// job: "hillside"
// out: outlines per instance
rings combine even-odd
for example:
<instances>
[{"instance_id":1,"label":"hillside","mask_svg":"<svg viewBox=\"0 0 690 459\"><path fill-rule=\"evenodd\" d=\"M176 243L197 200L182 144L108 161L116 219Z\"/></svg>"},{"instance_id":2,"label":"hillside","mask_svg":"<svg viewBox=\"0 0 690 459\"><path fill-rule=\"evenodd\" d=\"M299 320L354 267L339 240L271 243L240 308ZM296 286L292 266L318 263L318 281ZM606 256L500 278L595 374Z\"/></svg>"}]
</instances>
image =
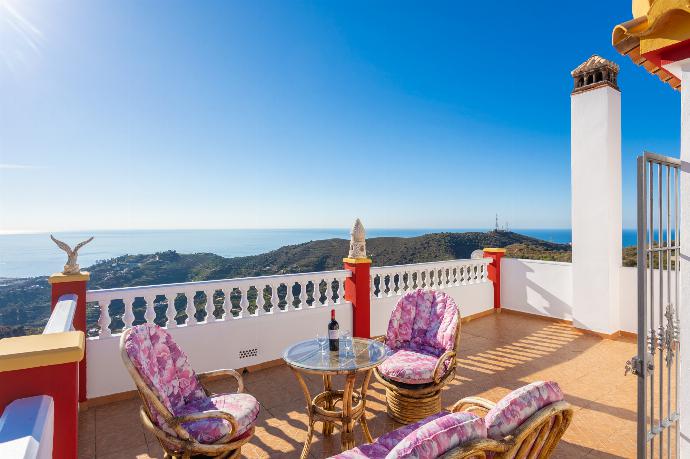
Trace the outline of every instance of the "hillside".
<instances>
[{"instance_id":1,"label":"hillside","mask_svg":"<svg viewBox=\"0 0 690 459\"><path fill-rule=\"evenodd\" d=\"M91 273L89 288L95 289L220 279L228 278L341 269L343 257L347 255L349 241L342 239L327 239L286 246L270 252L252 256L229 258L207 253L183 254L171 251L142 255L126 255L97 263L85 269ZM371 238L367 240L367 248L375 266L416 263L464 258L469 258L472 251L486 247L506 247L510 256L568 261L570 256L570 245L548 242L511 232L493 232L437 233L408 238L394 237ZM0 337L27 334L39 332L49 316L50 289L46 276L27 279L0 279ZM97 319L98 311L89 310L89 320L92 324Z\"/></svg>"}]
</instances>

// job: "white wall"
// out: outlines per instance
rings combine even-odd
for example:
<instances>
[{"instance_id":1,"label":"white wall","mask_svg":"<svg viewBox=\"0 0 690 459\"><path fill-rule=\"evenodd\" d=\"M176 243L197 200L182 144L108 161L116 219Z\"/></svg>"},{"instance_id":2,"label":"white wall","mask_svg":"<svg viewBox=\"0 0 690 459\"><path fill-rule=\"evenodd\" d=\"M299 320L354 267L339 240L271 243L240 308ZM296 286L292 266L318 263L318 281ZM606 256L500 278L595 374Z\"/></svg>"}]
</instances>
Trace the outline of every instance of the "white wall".
<instances>
[{"instance_id":1,"label":"white wall","mask_svg":"<svg viewBox=\"0 0 690 459\"><path fill-rule=\"evenodd\" d=\"M489 310L493 308L493 282L483 282L475 284L445 287L442 291L451 296L459 306L461 316L464 317L484 311ZM371 301L370 330L371 336L385 335L392 310L400 299L401 295L393 295L389 297L385 296L381 298L372 297Z\"/></svg>"},{"instance_id":2,"label":"white wall","mask_svg":"<svg viewBox=\"0 0 690 459\"><path fill-rule=\"evenodd\" d=\"M501 264L501 298L502 306L509 309L566 320L572 320L572 263L503 258Z\"/></svg>"},{"instance_id":3,"label":"white wall","mask_svg":"<svg viewBox=\"0 0 690 459\"><path fill-rule=\"evenodd\" d=\"M282 312L189 326L179 326L168 331L187 354L195 371L202 372L224 368L237 369L281 358L285 348L297 341L314 338L319 331L325 332L329 321L331 306ZM121 361L118 336L87 339L87 398L93 398L133 390L135 386ZM352 307L350 303L335 305L337 319L341 329L352 329ZM239 354L241 350L257 349L257 356L240 359Z\"/></svg>"},{"instance_id":4,"label":"white wall","mask_svg":"<svg viewBox=\"0 0 690 459\"><path fill-rule=\"evenodd\" d=\"M503 308L571 321L573 317L573 267L571 263L504 258L502 262L501 279L501 298ZM619 272L619 301L614 311L616 319L613 331L623 331L637 333L637 286L636 267L620 267ZM584 317L585 322L595 322L596 317ZM590 313L597 315L596 310ZM671 288L675 288L673 281Z\"/></svg>"}]
</instances>

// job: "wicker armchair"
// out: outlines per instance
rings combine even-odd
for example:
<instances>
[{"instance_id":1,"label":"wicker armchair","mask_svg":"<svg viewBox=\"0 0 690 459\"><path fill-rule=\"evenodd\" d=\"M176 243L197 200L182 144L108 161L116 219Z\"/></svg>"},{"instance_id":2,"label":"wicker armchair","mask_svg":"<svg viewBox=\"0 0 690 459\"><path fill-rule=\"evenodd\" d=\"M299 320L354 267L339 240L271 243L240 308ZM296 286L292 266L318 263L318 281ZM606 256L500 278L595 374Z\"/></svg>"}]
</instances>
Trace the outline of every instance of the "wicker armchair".
<instances>
[{"instance_id":1,"label":"wicker armchair","mask_svg":"<svg viewBox=\"0 0 690 459\"><path fill-rule=\"evenodd\" d=\"M416 422L440 411L441 405L440 394L443 387L455 377L456 356L459 346L461 320L458 307L451 297L445 293L418 289L403 296L398 302L391 315L386 336L382 339L394 352L382 365L376 368L375 375L378 380L385 388L388 414L396 421L405 424Z\"/></svg>"},{"instance_id":2,"label":"wicker armchair","mask_svg":"<svg viewBox=\"0 0 690 459\"><path fill-rule=\"evenodd\" d=\"M254 424L261 406L253 396L243 393L243 383L241 375L233 370L226 369L198 375L193 371L186 356L164 329L152 324L143 324L127 330L122 334L120 342L121 357L136 385L143 402L140 411L140 418L145 428L157 437L167 457L176 458L188 458L194 455L203 455L222 458L239 458L241 453L241 446L250 440L254 432ZM202 381L219 376L233 376L238 383L238 393L212 394L202 385Z\"/></svg>"},{"instance_id":3,"label":"wicker armchair","mask_svg":"<svg viewBox=\"0 0 690 459\"><path fill-rule=\"evenodd\" d=\"M363 445L336 455L332 459L375 459L384 457L394 459L409 457L437 457L443 459L460 459L479 458L512 459L518 458L549 459L572 419L573 411L569 404L563 400L563 395L555 382L537 382L518 389L502 399L498 404L476 397L465 398L456 403L450 411L442 411L421 421L403 426L378 438L374 443ZM449 416L464 416L449 421Z\"/></svg>"},{"instance_id":4,"label":"wicker armchair","mask_svg":"<svg viewBox=\"0 0 690 459\"><path fill-rule=\"evenodd\" d=\"M483 441L481 447L494 452L494 458L499 459L525 458L544 459L549 458L572 421L573 410L569 403L563 400L563 394L555 382L536 382L520 388L510 393L497 404L479 397L470 397L460 400L452 407L451 412L469 412L483 416L487 425L489 438ZM449 452L443 459L463 458L468 456L456 456Z\"/></svg>"}]
</instances>

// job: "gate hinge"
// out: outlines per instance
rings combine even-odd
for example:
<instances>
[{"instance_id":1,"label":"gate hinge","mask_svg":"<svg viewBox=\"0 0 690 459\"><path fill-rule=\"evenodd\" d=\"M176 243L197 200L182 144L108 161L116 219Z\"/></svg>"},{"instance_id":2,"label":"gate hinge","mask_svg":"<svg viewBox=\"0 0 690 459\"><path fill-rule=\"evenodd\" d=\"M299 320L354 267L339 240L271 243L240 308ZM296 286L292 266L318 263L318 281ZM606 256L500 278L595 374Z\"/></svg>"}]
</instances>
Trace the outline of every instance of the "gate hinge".
<instances>
[{"instance_id":1,"label":"gate hinge","mask_svg":"<svg viewBox=\"0 0 690 459\"><path fill-rule=\"evenodd\" d=\"M632 374L637 376L644 377L644 372L643 359L639 359L636 355L626 362L625 369L625 375L627 376L628 373L632 373ZM649 371L653 371L653 363L649 362L647 366Z\"/></svg>"}]
</instances>

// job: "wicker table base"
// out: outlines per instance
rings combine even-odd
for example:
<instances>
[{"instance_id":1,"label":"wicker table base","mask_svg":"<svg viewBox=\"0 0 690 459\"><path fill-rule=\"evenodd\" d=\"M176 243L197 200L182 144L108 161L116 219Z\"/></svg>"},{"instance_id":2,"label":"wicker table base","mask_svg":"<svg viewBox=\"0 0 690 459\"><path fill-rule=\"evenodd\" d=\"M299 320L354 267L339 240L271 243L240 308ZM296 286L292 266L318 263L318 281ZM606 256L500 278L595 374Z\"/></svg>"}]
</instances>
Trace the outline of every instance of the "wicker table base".
<instances>
[{"instance_id":1,"label":"wicker table base","mask_svg":"<svg viewBox=\"0 0 690 459\"><path fill-rule=\"evenodd\" d=\"M368 428L365 414L366 410L366 394L371 376L372 368L365 371L361 388L358 392L354 389L356 376L354 372L346 374L344 390L334 390L332 386L332 379L330 374L323 374L324 391L312 397L299 369L290 367L295 375L305 396L309 419L307 438L300 459L306 459L309 454L315 422L323 422L322 434L326 436L331 435L336 423L340 425L341 433L341 446L343 451L350 449L355 446L354 433L354 426L356 422L360 422L366 440L371 443L373 439ZM342 409L335 409L338 403L342 404Z\"/></svg>"}]
</instances>

